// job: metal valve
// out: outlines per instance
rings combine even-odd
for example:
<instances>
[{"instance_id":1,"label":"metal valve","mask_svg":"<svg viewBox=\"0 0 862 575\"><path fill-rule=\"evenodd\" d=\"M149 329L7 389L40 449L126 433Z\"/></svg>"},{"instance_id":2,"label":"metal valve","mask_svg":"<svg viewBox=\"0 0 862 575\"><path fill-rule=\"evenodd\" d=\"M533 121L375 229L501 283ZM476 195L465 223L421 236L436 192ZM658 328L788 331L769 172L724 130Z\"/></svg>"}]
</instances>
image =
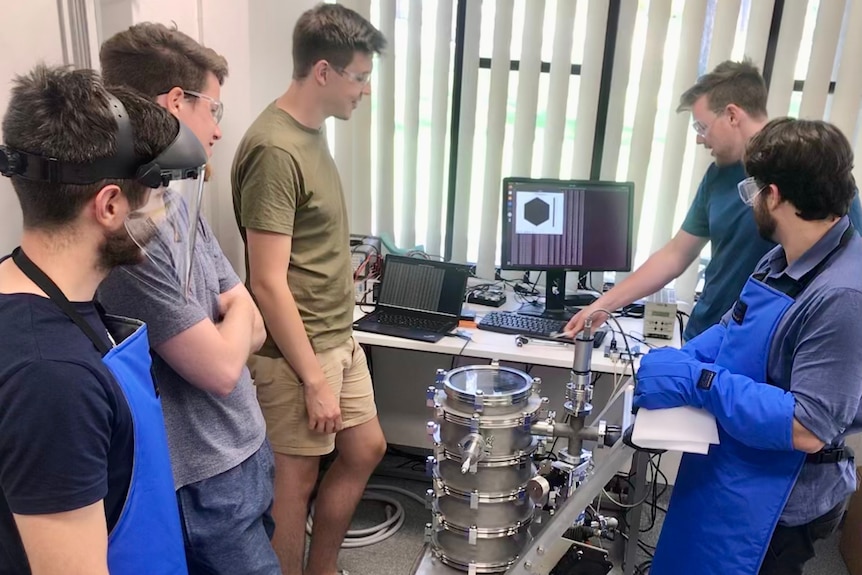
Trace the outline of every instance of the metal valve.
<instances>
[{"instance_id":1,"label":"metal valve","mask_svg":"<svg viewBox=\"0 0 862 575\"><path fill-rule=\"evenodd\" d=\"M476 467L476 463L480 460L484 458L486 452L485 447L486 443L483 437L477 433L473 433L463 438L460 444L462 459L461 474L471 473L475 473Z\"/></svg>"}]
</instances>

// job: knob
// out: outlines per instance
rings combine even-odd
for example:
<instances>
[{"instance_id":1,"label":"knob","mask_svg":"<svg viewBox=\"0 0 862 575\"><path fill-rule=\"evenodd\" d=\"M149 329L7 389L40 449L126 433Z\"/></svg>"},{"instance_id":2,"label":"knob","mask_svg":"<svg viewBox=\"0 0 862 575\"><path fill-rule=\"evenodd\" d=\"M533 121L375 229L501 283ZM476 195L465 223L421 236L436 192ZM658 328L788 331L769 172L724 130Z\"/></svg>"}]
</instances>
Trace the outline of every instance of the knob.
<instances>
[{"instance_id":1,"label":"knob","mask_svg":"<svg viewBox=\"0 0 862 575\"><path fill-rule=\"evenodd\" d=\"M541 476L535 476L527 482L527 492L531 500L536 504L544 504L547 500L551 487L547 479Z\"/></svg>"}]
</instances>

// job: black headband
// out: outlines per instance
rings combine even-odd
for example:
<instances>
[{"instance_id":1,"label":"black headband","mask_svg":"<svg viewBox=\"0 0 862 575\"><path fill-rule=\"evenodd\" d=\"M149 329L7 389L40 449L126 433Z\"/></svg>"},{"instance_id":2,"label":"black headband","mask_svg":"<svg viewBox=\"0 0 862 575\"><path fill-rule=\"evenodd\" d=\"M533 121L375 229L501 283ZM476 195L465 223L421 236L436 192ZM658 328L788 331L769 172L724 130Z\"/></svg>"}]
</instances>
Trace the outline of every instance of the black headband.
<instances>
[{"instance_id":1,"label":"black headband","mask_svg":"<svg viewBox=\"0 0 862 575\"><path fill-rule=\"evenodd\" d=\"M177 134L173 141L152 161L145 163L135 153L132 127L124 106L115 96L108 94L109 105L117 123L116 150L112 156L100 158L90 163L83 164L63 161L53 158L0 146L0 174L7 177L17 176L29 180L61 184L90 184L106 179L133 179L150 188L166 186L170 181L200 177L202 169L207 160L206 152L198 139L190 129L180 122Z\"/></svg>"}]
</instances>

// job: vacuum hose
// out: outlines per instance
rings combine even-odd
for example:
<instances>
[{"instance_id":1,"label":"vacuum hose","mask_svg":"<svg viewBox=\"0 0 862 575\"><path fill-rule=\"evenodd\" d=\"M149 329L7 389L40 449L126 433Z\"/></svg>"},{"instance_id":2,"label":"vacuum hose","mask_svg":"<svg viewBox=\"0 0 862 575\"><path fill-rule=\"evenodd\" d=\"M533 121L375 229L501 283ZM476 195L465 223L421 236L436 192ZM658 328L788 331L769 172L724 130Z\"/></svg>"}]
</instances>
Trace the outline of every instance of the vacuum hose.
<instances>
[{"instance_id":1,"label":"vacuum hose","mask_svg":"<svg viewBox=\"0 0 862 575\"><path fill-rule=\"evenodd\" d=\"M384 485L368 485L366 491L363 495L362 500L379 501L385 504L386 519L378 525L362 529L349 530L340 548L344 549L357 548L373 545L382 542L396 533L401 527L404 521L405 515L403 507L397 499L381 493L385 491L397 493L414 500L424 507L426 503L424 498L406 489ZM311 535L313 524L314 503L307 519L306 532Z\"/></svg>"}]
</instances>

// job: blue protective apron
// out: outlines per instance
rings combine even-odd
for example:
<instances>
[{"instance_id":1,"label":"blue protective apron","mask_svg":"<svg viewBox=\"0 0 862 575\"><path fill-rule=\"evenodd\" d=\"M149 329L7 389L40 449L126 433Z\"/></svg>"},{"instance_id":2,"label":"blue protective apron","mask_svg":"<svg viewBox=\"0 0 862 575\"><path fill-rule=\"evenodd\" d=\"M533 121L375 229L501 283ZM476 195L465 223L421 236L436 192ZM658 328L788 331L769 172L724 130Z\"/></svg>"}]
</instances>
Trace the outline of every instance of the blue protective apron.
<instances>
[{"instance_id":1,"label":"blue protective apron","mask_svg":"<svg viewBox=\"0 0 862 575\"><path fill-rule=\"evenodd\" d=\"M707 455L683 454L666 517L650 570L651 575L754 575L758 573L775 528L807 456L801 451L762 450L746 446L729 435L719 426L719 445L712 445ZM835 249L798 281L783 275L777 286L763 283L764 274L754 274L746 283L735 306L715 363L734 373L744 375L761 382L767 382L767 364L772 338L780 321L797 296L823 268L824 264L850 240L854 231L850 225Z\"/></svg>"},{"instance_id":2,"label":"blue protective apron","mask_svg":"<svg viewBox=\"0 0 862 575\"><path fill-rule=\"evenodd\" d=\"M112 349L81 316L55 284L18 247L13 253L13 260L26 276L44 291L88 337L102 354L102 361L111 372L122 390L132 415L134 435L134 456L130 484L121 515L109 535L107 562L110 575L187 575L184 546L171 469L165 428L161 407L151 372L151 363L146 326L140 322L112 316L104 318L111 340L118 342Z\"/></svg>"}]
</instances>

